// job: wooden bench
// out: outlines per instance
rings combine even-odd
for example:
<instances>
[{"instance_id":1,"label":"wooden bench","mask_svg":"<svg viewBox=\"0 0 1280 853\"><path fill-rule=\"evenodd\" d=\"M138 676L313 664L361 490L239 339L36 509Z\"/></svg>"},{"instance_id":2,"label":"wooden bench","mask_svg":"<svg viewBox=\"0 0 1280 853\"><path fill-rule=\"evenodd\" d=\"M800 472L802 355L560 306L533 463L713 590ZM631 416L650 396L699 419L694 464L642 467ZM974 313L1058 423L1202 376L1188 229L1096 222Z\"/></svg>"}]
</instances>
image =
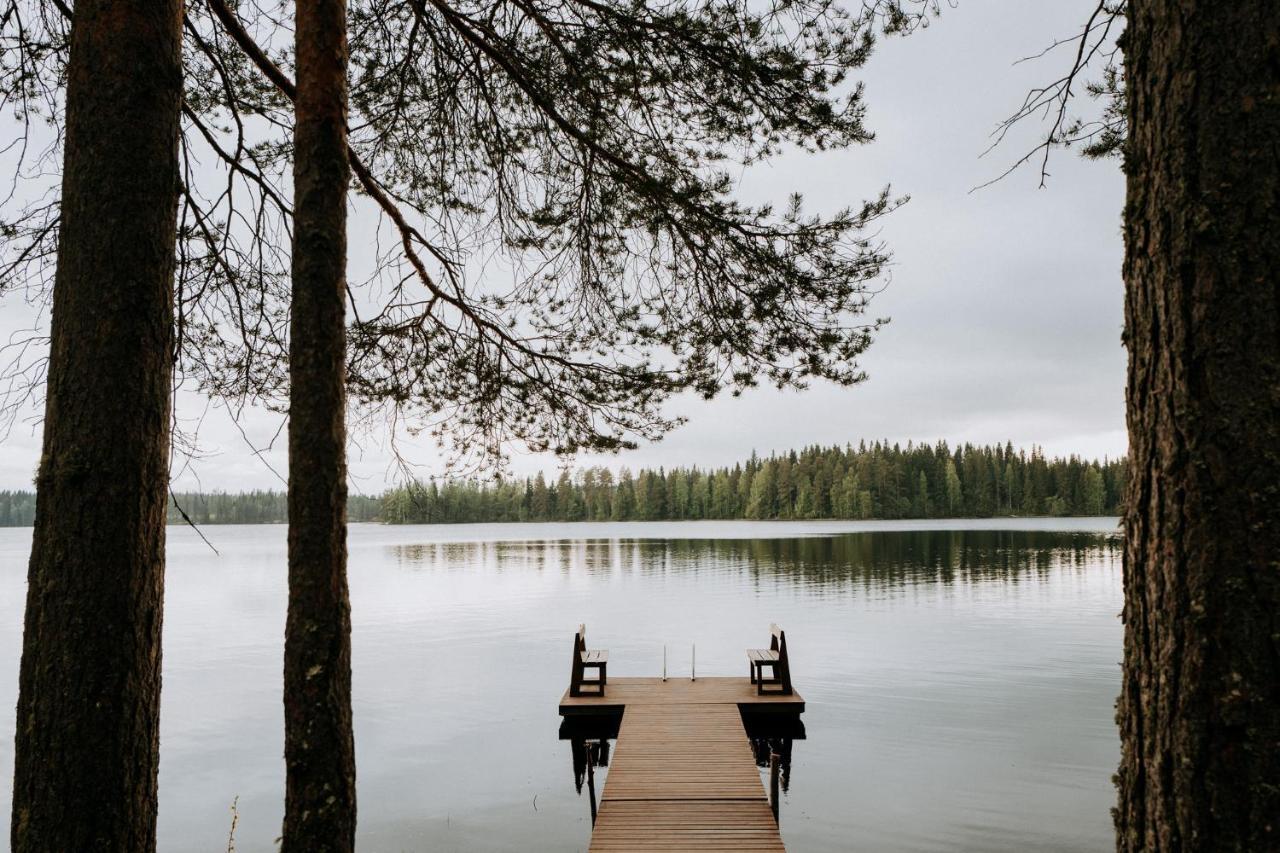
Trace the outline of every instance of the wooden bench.
<instances>
[{"instance_id":1,"label":"wooden bench","mask_svg":"<svg viewBox=\"0 0 1280 853\"><path fill-rule=\"evenodd\" d=\"M608 652L604 650L595 650L586 648L585 633L585 626L580 624L575 636L569 693L571 697L590 696L604 696L606 687ZM587 677L587 670L595 670L595 677Z\"/></svg>"},{"instance_id":2,"label":"wooden bench","mask_svg":"<svg viewBox=\"0 0 1280 853\"><path fill-rule=\"evenodd\" d=\"M771 634L770 649L748 649L747 654L750 666L751 682L756 685L758 695L776 694L781 695L792 695L793 691L787 651L785 632L775 624L771 624L770 629ZM770 671L769 677L765 678L764 670L767 666Z\"/></svg>"}]
</instances>

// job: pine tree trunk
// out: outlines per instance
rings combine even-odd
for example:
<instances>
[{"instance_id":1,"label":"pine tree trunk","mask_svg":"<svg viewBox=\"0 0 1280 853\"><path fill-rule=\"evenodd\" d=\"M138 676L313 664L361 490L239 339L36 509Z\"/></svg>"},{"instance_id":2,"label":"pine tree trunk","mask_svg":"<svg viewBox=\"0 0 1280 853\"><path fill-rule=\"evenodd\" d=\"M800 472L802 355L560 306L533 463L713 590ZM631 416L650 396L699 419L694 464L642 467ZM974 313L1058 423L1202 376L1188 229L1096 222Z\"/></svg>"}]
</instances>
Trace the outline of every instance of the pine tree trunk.
<instances>
[{"instance_id":1,"label":"pine tree trunk","mask_svg":"<svg viewBox=\"0 0 1280 853\"><path fill-rule=\"evenodd\" d=\"M346 193L349 179L346 139L346 9L343 0L301 0L297 5L296 32L297 81L294 179L295 183L289 447L289 604L286 630L284 684L287 777L283 853L353 850L356 818L355 767L351 709L350 610L346 575L345 350Z\"/></svg>"},{"instance_id":2,"label":"pine tree trunk","mask_svg":"<svg viewBox=\"0 0 1280 853\"><path fill-rule=\"evenodd\" d=\"M19 686L11 843L14 853L57 851L149 851L155 849L163 577L172 367L172 309L178 175L177 148L181 97L180 0L76 0L66 95L66 136L45 416Z\"/></svg>"},{"instance_id":3,"label":"pine tree trunk","mask_svg":"<svg viewBox=\"0 0 1280 853\"><path fill-rule=\"evenodd\" d=\"M1125 264L1130 462L1127 488L1124 681L1118 713L1123 745L1116 819L1119 850L1280 850L1280 4L1273 0L1130 0L1126 55L1130 126Z\"/></svg>"}]
</instances>

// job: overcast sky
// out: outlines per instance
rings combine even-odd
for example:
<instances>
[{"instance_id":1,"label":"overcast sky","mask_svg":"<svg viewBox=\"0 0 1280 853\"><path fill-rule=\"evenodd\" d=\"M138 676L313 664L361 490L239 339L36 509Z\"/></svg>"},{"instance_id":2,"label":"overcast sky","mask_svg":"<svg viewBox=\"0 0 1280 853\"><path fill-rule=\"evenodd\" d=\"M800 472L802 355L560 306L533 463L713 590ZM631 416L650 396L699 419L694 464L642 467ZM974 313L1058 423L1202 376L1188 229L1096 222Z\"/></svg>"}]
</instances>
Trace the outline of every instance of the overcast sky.
<instances>
[{"instance_id":1,"label":"overcast sky","mask_svg":"<svg viewBox=\"0 0 1280 853\"><path fill-rule=\"evenodd\" d=\"M1038 172L1030 167L975 193L971 189L998 174L1034 143L1032 126L982 159L995 123L1016 107L1028 87L1061 73L1068 58L1060 52L1035 63L1012 64L1079 26L1091 4L1077 0L965 0L926 30L905 39L883 40L864 73L869 125L878 137L871 145L818 156L788 155L746 176L741 195L750 201L781 200L798 189L812 210L828 211L872 197L886 183L912 200L883 222L883 237L894 254L890 285L873 302L871 314L893 318L862 360L871 378L853 389L819 385L803 393L758 390L737 399L678 400L671 409L690 421L663 441L617 457L578 461L631 467L730 464L752 453L874 439L1042 445L1050 454L1115 455L1124 454L1121 244L1119 225L1124 183L1115 163L1084 162L1069 153L1055 153L1047 189L1038 189ZM283 432L263 462L248 446L266 447L281 422L266 412L249 412L242 420L247 440L221 408L209 408L195 395L182 395L178 412L188 426L200 422L201 459L175 465L176 488L228 489L279 488L285 468ZM352 489L372 494L399 480L381 430L356 433L351 457ZM0 447L0 488L29 488L39 454L39 423L31 416L14 427ZM440 470L440 460L428 440L400 440L425 477ZM28 318L26 307L9 298L0 327L11 331ZM518 472L554 468L552 459L524 456L513 461Z\"/></svg>"}]
</instances>

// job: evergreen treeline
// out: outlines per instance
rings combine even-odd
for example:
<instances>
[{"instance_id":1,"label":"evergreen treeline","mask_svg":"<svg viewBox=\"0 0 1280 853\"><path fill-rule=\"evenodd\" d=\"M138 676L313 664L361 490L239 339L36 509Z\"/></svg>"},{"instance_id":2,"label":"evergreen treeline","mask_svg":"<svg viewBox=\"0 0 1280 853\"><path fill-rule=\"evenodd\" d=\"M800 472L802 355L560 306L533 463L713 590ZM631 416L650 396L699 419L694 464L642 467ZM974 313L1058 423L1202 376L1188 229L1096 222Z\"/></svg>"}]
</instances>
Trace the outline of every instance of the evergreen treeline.
<instances>
[{"instance_id":1,"label":"evergreen treeline","mask_svg":"<svg viewBox=\"0 0 1280 853\"><path fill-rule=\"evenodd\" d=\"M35 508L35 496L33 492L25 491L6 491L0 491L0 527L32 526L34 522Z\"/></svg>"},{"instance_id":2,"label":"evergreen treeline","mask_svg":"<svg viewBox=\"0 0 1280 853\"><path fill-rule=\"evenodd\" d=\"M464 481L418 483L389 491L380 498L356 495L349 498L348 517L352 522L432 523L606 520L752 519L860 519L1090 515L1119 514L1125 470L1123 460L1086 461L1076 456L1048 459L1039 450L1015 451L1011 444L993 447L899 444L863 443L856 447L811 448L719 469L683 468L613 472L605 467L563 473L552 483L543 476L502 482ZM287 519L287 498L284 492L260 490L242 493L178 493L176 499L195 524L285 523ZM0 526L31 526L34 515L35 494L25 491L0 491ZM170 499L169 523L184 523Z\"/></svg>"},{"instance_id":3,"label":"evergreen treeline","mask_svg":"<svg viewBox=\"0 0 1280 853\"><path fill-rule=\"evenodd\" d=\"M234 524L285 523L287 519L287 497L284 492L257 490L243 493L176 493L176 501L195 524ZM35 508L35 493L28 491L0 491L0 527L29 526L33 524ZM379 520L382 502L380 498L353 494L348 501L348 520L355 522ZM186 523L174 504L174 496L170 496L167 523Z\"/></svg>"},{"instance_id":4,"label":"evergreen treeline","mask_svg":"<svg viewBox=\"0 0 1280 853\"><path fill-rule=\"evenodd\" d=\"M563 473L551 484L540 474L530 479L493 483L465 481L419 483L389 491L383 498L382 520L392 523L434 523L526 521L723 519L866 519L1119 514L1125 471L1123 460L1086 461L1076 457L1047 459L1040 450L1015 451L1011 444L983 448L966 444L952 451L947 445L863 443L856 447L815 447L765 459L754 456L745 463L718 469L684 468L613 472L603 467Z\"/></svg>"},{"instance_id":5,"label":"evergreen treeline","mask_svg":"<svg viewBox=\"0 0 1280 853\"><path fill-rule=\"evenodd\" d=\"M174 504L174 498L194 524L223 524L287 523L287 496L285 492L256 490L243 493L179 493L170 497L168 523L186 523ZM348 520L352 522L366 522L380 520L381 498L362 495L349 495L347 504Z\"/></svg>"}]
</instances>

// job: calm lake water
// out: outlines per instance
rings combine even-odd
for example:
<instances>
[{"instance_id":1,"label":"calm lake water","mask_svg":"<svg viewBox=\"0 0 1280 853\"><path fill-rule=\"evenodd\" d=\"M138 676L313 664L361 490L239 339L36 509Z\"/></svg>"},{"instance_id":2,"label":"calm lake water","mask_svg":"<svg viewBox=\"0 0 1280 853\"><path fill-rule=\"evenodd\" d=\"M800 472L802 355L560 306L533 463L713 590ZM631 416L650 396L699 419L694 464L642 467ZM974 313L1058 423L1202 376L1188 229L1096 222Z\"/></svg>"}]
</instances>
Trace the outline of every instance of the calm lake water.
<instances>
[{"instance_id":1,"label":"calm lake water","mask_svg":"<svg viewBox=\"0 0 1280 853\"><path fill-rule=\"evenodd\" d=\"M744 648L762 645L773 620L786 628L795 684L807 701L807 739L795 742L780 828L791 851L1075 851L1111 849L1111 776L1119 756L1112 704L1119 691L1121 580L1120 544L1114 518L940 522L731 522L474 525L415 527L351 526L350 551L360 847L364 852L585 850L590 834L589 803L575 789L570 744L558 739L557 702L567 683L573 630L585 621L591 646L610 649L610 675L659 675L666 645L671 677L687 677L694 644L699 675L746 675ZM160 850L225 851L233 801L238 800L237 851L273 851L281 822L284 774L280 681L286 596L283 526L206 527L217 556L187 528L169 528L160 783ZM11 795L14 712L30 528L0 530L0 784L6 816Z\"/></svg>"}]
</instances>

